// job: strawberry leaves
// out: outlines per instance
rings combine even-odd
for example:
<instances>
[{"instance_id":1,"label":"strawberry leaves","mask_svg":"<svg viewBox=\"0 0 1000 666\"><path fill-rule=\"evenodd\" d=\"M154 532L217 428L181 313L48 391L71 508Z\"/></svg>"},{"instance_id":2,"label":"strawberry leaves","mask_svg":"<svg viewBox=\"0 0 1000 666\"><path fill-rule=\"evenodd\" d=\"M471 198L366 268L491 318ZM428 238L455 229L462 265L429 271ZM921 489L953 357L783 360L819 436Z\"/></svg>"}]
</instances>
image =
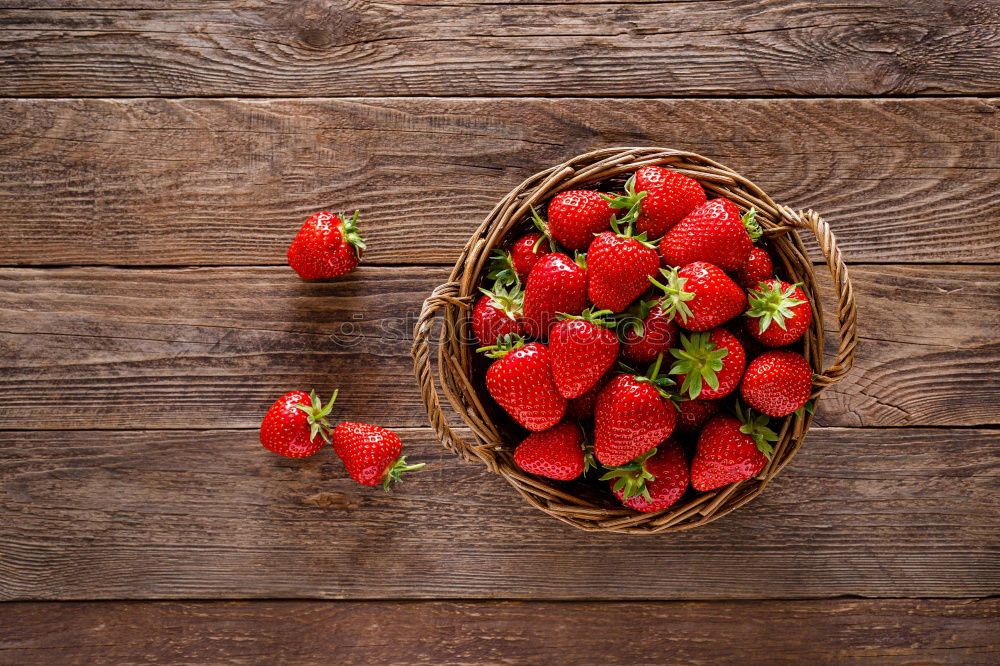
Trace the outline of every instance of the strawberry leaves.
<instances>
[{"instance_id":1,"label":"strawberry leaves","mask_svg":"<svg viewBox=\"0 0 1000 666\"><path fill-rule=\"evenodd\" d=\"M754 243L761 238L763 234L763 230L760 224L757 220L757 212L755 208L752 208L740 218L751 240Z\"/></svg>"},{"instance_id":2,"label":"strawberry leaves","mask_svg":"<svg viewBox=\"0 0 1000 666\"><path fill-rule=\"evenodd\" d=\"M753 411L748 408L744 411L738 400L735 407L737 417L741 422L740 432L750 436L759 450L770 460L775 452L771 443L779 440L778 435L768 427L769 419L767 415L762 414L755 416Z\"/></svg>"},{"instance_id":3,"label":"strawberry leaves","mask_svg":"<svg viewBox=\"0 0 1000 666\"><path fill-rule=\"evenodd\" d=\"M679 316L684 323L694 315L686 302L695 298L695 294L684 290L688 278L680 278L676 267L669 270L661 269L663 276L667 278L665 285L650 277L649 281L664 292L664 296L660 299L659 304L667 317Z\"/></svg>"},{"instance_id":4,"label":"strawberry leaves","mask_svg":"<svg viewBox=\"0 0 1000 666\"><path fill-rule=\"evenodd\" d=\"M668 373L674 375L685 375L680 390L681 395L686 393L692 400L698 398L706 384L713 390L717 390L719 386L718 372L722 370L723 360L729 353L728 349L720 347L709 341L709 333L694 333L689 336L681 334L681 348L671 348L670 353L676 360Z\"/></svg>"},{"instance_id":5,"label":"strawberry leaves","mask_svg":"<svg viewBox=\"0 0 1000 666\"><path fill-rule=\"evenodd\" d=\"M645 468L645 462L656 453L658 449L654 448L627 464L608 468L607 472L598 479L605 480L617 479L612 487L612 491L622 491L624 499L640 495L648 501L652 501L645 483L656 478Z\"/></svg>"},{"instance_id":6,"label":"strawberry leaves","mask_svg":"<svg viewBox=\"0 0 1000 666\"><path fill-rule=\"evenodd\" d=\"M758 329L762 333L768 329L772 322L778 325L782 330L786 330L786 318L795 317L791 309L806 302L794 297L796 290L802 283L790 284L783 291L781 282L774 281L760 283L757 288L748 291L748 298L749 308L745 315L749 317L758 318Z\"/></svg>"},{"instance_id":7,"label":"strawberry leaves","mask_svg":"<svg viewBox=\"0 0 1000 666\"><path fill-rule=\"evenodd\" d=\"M331 427L326 418L332 409L339 392L339 390L335 390L330 400L324 405L314 389L310 394L310 405L299 403L294 406L303 412L307 415L310 428L310 440L314 440L318 434L326 442L330 442L329 432Z\"/></svg>"}]
</instances>

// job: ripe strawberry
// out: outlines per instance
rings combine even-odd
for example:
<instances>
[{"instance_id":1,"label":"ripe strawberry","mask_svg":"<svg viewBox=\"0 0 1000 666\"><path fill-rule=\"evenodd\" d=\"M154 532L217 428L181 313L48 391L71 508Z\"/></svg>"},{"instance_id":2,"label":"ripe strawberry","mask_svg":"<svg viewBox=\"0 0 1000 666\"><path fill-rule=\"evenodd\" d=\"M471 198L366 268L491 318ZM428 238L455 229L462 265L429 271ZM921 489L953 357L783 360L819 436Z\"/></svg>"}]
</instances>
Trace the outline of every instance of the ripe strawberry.
<instances>
[{"instance_id":1,"label":"ripe strawberry","mask_svg":"<svg viewBox=\"0 0 1000 666\"><path fill-rule=\"evenodd\" d=\"M682 434L692 434L698 432L707 421L711 417L720 411L721 407L718 401L710 400L685 400L677 403L678 409L678 419L675 432Z\"/></svg>"},{"instance_id":2,"label":"ripe strawberry","mask_svg":"<svg viewBox=\"0 0 1000 666\"><path fill-rule=\"evenodd\" d=\"M735 275L736 282L745 288L750 289L756 287L758 283L771 277L774 273L773 262L767 251L759 247L754 247L751 251L747 261L743 268L737 271Z\"/></svg>"},{"instance_id":3,"label":"ripe strawberry","mask_svg":"<svg viewBox=\"0 0 1000 666\"><path fill-rule=\"evenodd\" d=\"M534 265L544 256L552 252L548 239L538 232L531 232L519 238L511 245L510 251L511 263L518 276L522 281L526 279Z\"/></svg>"},{"instance_id":4,"label":"ripe strawberry","mask_svg":"<svg viewBox=\"0 0 1000 666\"><path fill-rule=\"evenodd\" d=\"M520 425L531 431L542 431L552 427L562 419L567 407L567 401L559 393L553 379L549 352L545 345L535 342L526 344L520 336L508 335L495 346L483 348L476 351L485 351L490 358L498 359L489 367L486 376L486 386L491 396Z\"/></svg>"},{"instance_id":5,"label":"ripe strawberry","mask_svg":"<svg viewBox=\"0 0 1000 666\"><path fill-rule=\"evenodd\" d=\"M609 329L615 327L615 321L604 318L612 312L588 309L580 316L560 315L561 320L552 327L549 337L549 352L554 380L560 394L567 399L575 398L585 393L614 365L618 357L619 341L615 333Z\"/></svg>"},{"instance_id":6,"label":"ripe strawberry","mask_svg":"<svg viewBox=\"0 0 1000 666\"><path fill-rule=\"evenodd\" d=\"M289 265L305 280L337 277L352 271L358 264L366 246L357 226L359 211L356 211L350 220L344 221L334 213L324 211L310 216L305 222L288 249L287 258Z\"/></svg>"},{"instance_id":7,"label":"ripe strawberry","mask_svg":"<svg viewBox=\"0 0 1000 666\"><path fill-rule=\"evenodd\" d=\"M686 492L689 481L689 467L687 457L681 445L675 440L671 438L659 445L651 454L646 454L630 464L612 469L600 478L606 480L612 480L611 486L614 494L626 506L640 512L655 512L666 508L677 502Z\"/></svg>"},{"instance_id":8,"label":"ripe strawberry","mask_svg":"<svg viewBox=\"0 0 1000 666\"><path fill-rule=\"evenodd\" d=\"M768 416L781 417L792 413L804 406L810 397L812 386L812 370L807 360L799 353L788 350L770 350L755 358L748 366L741 385L741 395L750 406Z\"/></svg>"},{"instance_id":9,"label":"ripe strawberry","mask_svg":"<svg viewBox=\"0 0 1000 666\"><path fill-rule=\"evenodd\" d=\"M262 422L260 432L260 441L265 448L280 455L293 458L307 457L314 454L329 441L328 433L330 426L326 419L337 397L337 390L325 406L315 392L291 391L279 398L269 409Z\"/></svg>"},{"instance_id":10,"label":"ripe strawberry","mask_svg":"<svg viewBox=\"0 0 1000 666\"><path fill-rule=\"evenodd\" d=\"M670 266L682 266L698 261L706 261L728 271L738 271L746 265L753 246L751 236L746 225L755 225L753 209L743 217L736 204L726 198L718 198L707 202L697 207L667 233L660 242L660 248L664 261Z\"/></svg>"},{"instance_id":11,"label":"ripe strawberry","mask_svg":"<svg viewBox=\"0 0 1000 666\"><path fill-rule=\"evenodd\" d=\"M639 233L645 233L651 238L660 238L695 208L706 201L705 191L697 181L685 175L657 166L647 166L639 169L625 184L626 194L612 199L612 207L620 209L636 209L637 216L636 229Z\"/></svg>"},{"instance_id":12,"label":"ripe strawberry","mask_svg":"<svg viewBox=\"0 0 1000 666\"><path fill-rule=\"evenodd\" d=\"M555 321L558 313L578 315L587 307L587 270L563 253L552 253L542 257L532 270L528 278L525 292L522 318L525 330L531 337L544 338Z\"/></svg>"},{"instance_id":13,"label":"ripe strawberry","mask_svg":"<svg viewBox=\"0 0 1000 666\"><path fill-rule=\"evenodd\" d=\"M667 279L666 286L650 278L651 283L665 292L660 304L668 316L672 316L678 325L689 330L699 332L714 328L740 314L746 309L746 293L717 266L699 260L680 269L660 270Z\"/></svg>"},{"instance_id":14,"label":"ripe strawberry","mask_svg":"<svg viewBox=\"0 0 1000 666\"><path fill-rule=\"evenodd\" d=\"M607 383L616 373L613 367L589 389L581 395L568 401L567 415L579 420L586 420L592 418L598 397L601 391Z\"/></svg>"},{"instance_id":15,"label":"ripe strawberry","mask_svg":"<svg viewBox=\"0 0 1000 666\"><path fill-rule=\"evenodd\" d=\"M571 422L565 421L547 430L532 433L519 444L514 453L514 461L524 471L541 476L558 480L571 480L580 476L585 470L585 459L583 447L583 437L579 426Z\"/></svg>"},{"instance_id":16,"label":"ripe strawberry","mask_svg":"<svg viewBox=\"0 0 1000 666\"><path fill-rule=\"evenodd\" d=\"M723 328L717 328L708 333L681 334L681 349L674 348L669 351L676 359L670 371L671 375L679 375L677 380L681 385L679 393L693 399L713 400L729 394L738 386L746 365L746 357L742 346L735 336Z\"/></svg>"},{"instance_id":17,"label":"ripe strawberry","mask_svg":"<svg viewBox=\"0 0 1000 666\"><path fill-rule=\"evenodd\" d=\"M696 490L706 491L751 478L761 471L774 451L769 442L778 440L777 435L767 427L767 416L761 416L754 419L750 413L743 414L737 405L739 418L722 414L713 417L702 429L691 466L691 483Z\"/></svg>"},{"instance_id":18,"label":"ripe strawberry","mask_svg":"<svg viewBox=\"0 0 1000 666\"><path fill-rule=\"evenodd\" d=\"M588 269L588 297L596 307L618 313L624 310L645 291L649 288L649 279L654 276L659 268L659 259L653 245L646 241L646 235L633 236L631 224L627 225L622 233L617 220L613 218L611 223L614 231L602 233L595 238L587 255Z\"/></svg>"},{"instance_id":19,"label":"ripe strawberry","mask_svg":"<svg viewBox=\"0 0 1000 666\"><path fill-rule=\"evenodd\" d=\"M494 250L491 256L490 272L486 275L488 279L500 282L506 286L512 286L516 284L525 282L535 264L544 256L552 252L549 240L541 232L530 232L514 241L509 250Z\"/></svg>"},{"instance_id":20,"label":"ripe strawberry","mask_svg":"<svg viewBox=\"0 0 1000 666\"><path fill-rule=\"evenodd\" d=\"M812 309L807 297L799 285L793 285L778 279L762 281L757 288L748 292L749 309L746 313L748 332L763 344L772 347L788 346L801 338L810 325L812 318Z\"/></svg>"},{"instance_id":21,"label":"ripe strawberry","mask_svg":"<svg viewBox=\"0 0 1000 666\"><path fill-rule=\"evenodd\" d=\"M332 432L333 447L335 452L342 461L350 477L362 485L371 486L381 484L386 491L392 482L398 481L402 473L424 467L425 463L406 465L405 456L401 456L402 444L398 435L387 429L366 423L350 422L340 422Z\"/></svg>"},{"instance_id":22,"label":"ripe strawberry","mask_svg":"<svg viewBox=\"0 0 1000 666\"><path fill-rule=\"evenodd\" d=\"M520 319L523 302L523 292L515 285L511 290L504 286L499 280L492 291L480 289L483 295L477 302L472 311L471 320L474 334L481 345L495 345L499 337L509 334L522 334L524 330Z\"/></svg>"},{"instance_id":23,"label":"ripe strawberry","mask_svg":"<svg viewBox=\"0 0 1000 666\"><path fill-rule=\"evenodd\" d=\"M652 363L659 354L665 354L677 341L678 329L672 317L667 315L657 300L641 302L634 317L627 319L622 335L622 357L633 363Z\"/></svg>"},{"instance_id":24,"label":"ripe strawberry","mask_svg":"<svg viewBox=\"0 0 1000 666\"><path fill-rule=\"evenodd\" d=\"M666 386L672 383L669 379L658 377L662 361L660 356L645 376L619 375L612 379L599 394L595 410L594 451L597 460L607 466L622 465L651 450L671 435L676 423L676 410L667 400Z\"/></svg>"},{"instance_id":25,"label":"ripe strawberry","mask_svg":"<svg viewBox=\"0 0 1000 666\"><path fill-rule=\"evenodd\" d=\"M572 250L584 251L589 247L595 235L608 229L613 212L610 204L599 192L586 190L571 190L558 193L549 203L547 212L548 222L547 226L549 234L558 243Z\"/></svg>"}]
</instances>

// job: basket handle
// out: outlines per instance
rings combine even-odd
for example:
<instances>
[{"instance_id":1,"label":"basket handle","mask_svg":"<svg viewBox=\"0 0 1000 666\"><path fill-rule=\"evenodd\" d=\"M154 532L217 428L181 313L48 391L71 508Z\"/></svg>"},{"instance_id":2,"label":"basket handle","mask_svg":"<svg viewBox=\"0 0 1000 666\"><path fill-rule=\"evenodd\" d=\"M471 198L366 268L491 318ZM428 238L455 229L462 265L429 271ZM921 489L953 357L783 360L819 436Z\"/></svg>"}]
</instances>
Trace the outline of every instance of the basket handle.
<instances>
[{"instance_id":1,"label":"basket handle","mask_svg":"<svg viewBox=\"0 0 1000 666\"><path fill-rule=\"evenodd\" d=\"M841 379L851 370L858 341L857 314L853 287L848 275L848 271L834 236L829 226L818 214L811 210L796 212L786 206L779 206L782 215L792 226L809 230L813 233L832 276L837 300L837 316L840 340L835 362L821 373L814 376L815 396Z\"/></svg>"},{"instance_id":2,"label":"basket handle","mask_svg":"<svg viewBox=\"0 0 1000 666\"><path fill-rule=\"evenodd\" d=\"M491 448L476 445L466 441L447 424L441 405L441 399L431 371L430 352L430 334L434 318L439 310L448 307L468 307L458 296L460 286L458 282L451 281L440 285L434 289L429 297L424 301L420 315L414 328L411 352L413 360L413 369L431 425L440 440L446 448L468 461L472 461L474 457L484 462L491 471L498 472L496 457Z\"/></svg>"}]
</instances>

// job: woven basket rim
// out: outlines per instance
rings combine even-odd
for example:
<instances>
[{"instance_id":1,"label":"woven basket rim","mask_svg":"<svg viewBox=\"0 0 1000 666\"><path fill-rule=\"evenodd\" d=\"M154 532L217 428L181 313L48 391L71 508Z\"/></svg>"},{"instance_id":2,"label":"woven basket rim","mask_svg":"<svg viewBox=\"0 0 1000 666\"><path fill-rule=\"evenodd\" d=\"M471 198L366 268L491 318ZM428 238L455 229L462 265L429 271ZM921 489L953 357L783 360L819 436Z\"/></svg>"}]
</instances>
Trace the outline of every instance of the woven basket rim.
<instances>
[{"instance_id":1,"label":"woven basket rim","mask_svg":"<svg viewBox=\"0 0 1000 666\"><path fill-rule=\"evenodd\" d=\"M426 301L414 330L413 351L414 370L431 424L445 447L468 461L477 461L504 478L532 507L582 530L633 533L658 533L689 529L712 522L755 498L793 458L813 421L811 413L802 413L771 422L780 436L773 457L755 478L689 497L665 510L644 514L625 507L581 497L571 491L575 486L522 472L513 462L512 452L517 443L508 441L493 421L471 379L471 347L463 342L471 306L492 249L501 245L514 230L523 226L531 207L543 203L560 191L601 183L648 165L665 166L698 180L710 195L727 196L743 209L756 208L780 276L801 284L815 310L812 322L803 339L802 350L814 371L813 397L816 401L823 390L845 376L852 365L857 341L856 306L847 269L830 228L814 211L797 212L775 203L763 190L734 170L696 153L659 147L624 147L593 150L532 175L502 198L465 245L447 282L437 287ZM822 304L817 297L816 273L797 230L811 230L829 268L836 292L839 344L836 361L823 369L824 332ZM443 314L436 366L442 392L474 438L470 443L446 422L430 362L431 330L436 314Z\"/></svg>"}]
</instances>

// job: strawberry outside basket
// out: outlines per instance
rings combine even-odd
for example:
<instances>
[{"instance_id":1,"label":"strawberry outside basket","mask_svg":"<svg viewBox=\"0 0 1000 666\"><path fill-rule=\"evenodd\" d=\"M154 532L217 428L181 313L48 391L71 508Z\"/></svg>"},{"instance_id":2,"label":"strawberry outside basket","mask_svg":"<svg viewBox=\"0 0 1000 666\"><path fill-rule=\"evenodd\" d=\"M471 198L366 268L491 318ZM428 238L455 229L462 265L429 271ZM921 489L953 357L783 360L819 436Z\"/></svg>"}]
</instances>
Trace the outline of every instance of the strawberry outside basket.
<instances>
[{"instance_id":1,"label":"strawberry outside basket","mask_svg":"<svg viewBox=\"0 0 1000 666\"><path fill-rule=\"evenodd\" d=\"M669 508L655 513L640 513L619 505L604 486L585 480L558 482L523 472L513 462L513 450L522 438L490 397L483 382L486 362L475 354L470 335L469 316L493 248L501 247L510 236L530 229L530 207L543 205L561 190L621 183L628 173L647 165L663 165L698 180L709 194L725 196L744 209L756 208L779 278L802 283L816 313L800 347L813 369L813 399L850 371L857 342L856 307L847 269L828 225L814 211L797 212L778 204L750 181L729 168L694 153L651 147L602 149L583 154L531 176L501 199L463 248L447 282L437 287L425 301L414 331L412 351L414 370L432 426L446 448L470 462L479 462L511 484L527 502L551 516L584 530L636 533L655 533L688 529L711 522L755 498L794 456L810 427L812 415L806 412L771 421L779 436L772 459L755 478L683 499ZM797 232L801 229L812 231L832 276L837 305L839 344L833 364L823 369L824 334L822 309L817 296L815 269ZM444 316L436 355L440 389L471 435L467 437L448 424L431 368L431 338L433 321L438 313Z\"/></svg>"}]
</instances>

